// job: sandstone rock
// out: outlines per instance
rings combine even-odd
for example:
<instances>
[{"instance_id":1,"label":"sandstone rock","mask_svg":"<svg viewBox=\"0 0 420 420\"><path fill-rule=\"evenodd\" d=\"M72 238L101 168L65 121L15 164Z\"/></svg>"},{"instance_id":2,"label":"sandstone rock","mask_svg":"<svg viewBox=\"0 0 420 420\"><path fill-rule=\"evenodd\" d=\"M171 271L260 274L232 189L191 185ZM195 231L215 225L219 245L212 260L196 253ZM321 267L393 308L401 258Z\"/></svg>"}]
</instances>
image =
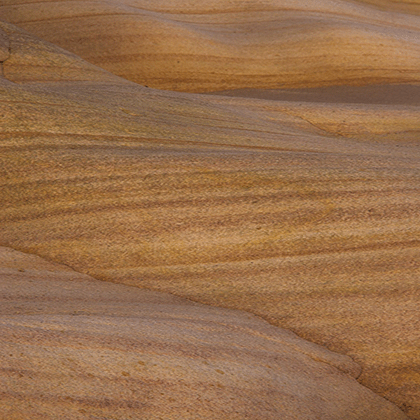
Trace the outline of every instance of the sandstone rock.
<instances>
[{"instance_id":1,"label":"sandstone rock","mask_svg":"<svg viewBox=\"0 0 420 420\"><path fill-rule=\"evenodd\" d=\"M352 356L363 368L358 380L404 409L413 419L420 416L419 364L419 230L418 221L419 189L418 106L411 104L355 104L277 101L184 94L143 88L108 73L9 24L1 24L12 43L11 54L4 64L6 79L0 78L0 176L0 237L3 244L36 253L104 280L173 293L211 304L250 311L335 351ZM63 340L56 319L48 324L58 335L46 333L45 340ZM54 371L58 366L40 350L40 365ZM82 339L89 322L78 324L74 334ZM84 370L83 358L93 353L89 350L76 358ZM111 337L120 327L115 325L106 330ZM130 378L131 371L124 368L120 376ZM111 403L87 401L92 406ZM73 395L66 390L55 396ZM117 398L130 398L116 391ZM251 406L251 419L257 417Z\"/></svg>"},{"instance_id":2,"label":"sandstone rock","mask_svg":"<svg viewBox=\"0 0 420 420\"><path fill-rule=\"evenodd\" d=\"M347 373L358 376L359 367L347 357L330 352L246 313L200 305L172 296L99 281L55 264L5 248L0 248L0 283L1 385L0 418L6 420L35 418L52 419L131 418L140 419L227 419L364 419L393 420L407 418L395 406L363 387Z\"/></svg>"},{"instance_id":3,"label":"sandstone rock","mask_svg":"<svg viewBox=\"0 0 420 420\"><path fill-rule=\"evenodd\" d=\"M9 39L6 33L0 28L0 61L1 63L5 61L9 56L9 48L10 42L9 44Z\"/></svg>"},{"instance_id":4,"label":"sandstone rock","mask_svg":"<svg viewBox=\"0 0 420 420\"><path fill-rule=\"evenodd\" d=\"M244 88L290 88L338 85L356 85L394 83L419 83L420 53L419 38L420 16L403 14L391 13L355 2L323 0L300 1L292 0L272 0L263 2L218 0L199 4L185 0L152 2L145 0L120 0L88 2L71 2L56 0L43 3L8 1L0 6L1 17L42 38L62 47L111 72L140 84L162 89L196 92Z\"/></svg>"},{"instance_id":5,"label":"sandstone rock","mask_svg":"<svg viewBox=\"0 0 420 420\"><path fill-rule=\"evenodd\" d=\"M90 64L71 53L49 43L38 39L23 30L19 30L9 23L0 21L0 61L7 61L3 66L4 76L16 83L27 82L38 82L43 81L47 82L68 81L96 81L106 82L111 80L115 81L116 77L97 67Z\"/></svg>"}]
</instances>

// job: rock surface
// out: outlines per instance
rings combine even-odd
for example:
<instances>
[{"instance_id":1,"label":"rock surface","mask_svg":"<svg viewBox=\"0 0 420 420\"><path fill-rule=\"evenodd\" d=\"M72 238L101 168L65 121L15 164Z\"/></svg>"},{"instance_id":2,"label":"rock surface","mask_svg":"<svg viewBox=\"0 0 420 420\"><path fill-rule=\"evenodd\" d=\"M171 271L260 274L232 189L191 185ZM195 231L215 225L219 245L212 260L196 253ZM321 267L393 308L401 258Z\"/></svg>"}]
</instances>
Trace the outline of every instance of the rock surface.
<instances>
[{"instance_id":1,"label":"rock surface","mask_svg":"<svg viewBox=\"0 0 420 420\"><path fill-rule=\"evenodd\" d=\"M4 31L0 29L0 62L2 62L6 60L9 56L9 48L10 44L9 39L7 35Z\"/></svg>"},{"instance_id":2,"label":"rock surface","mask_svg":"<svg viewBox=\"0 0 420 420\"><path fill-rule=\"evenodd\" d=\"M0 179L0 243L34 253L102 279L172 293L210 304L249 311L335 351L352 356L363 368L359 381L396 404L412 418L420 418L419 353L420 250L419 245L419 107L415 102L415 88L406 104L390 100L385 103L302 100L269 100L174 93L144 88L117 77L4 22L1 26L10 41L10 55L3 64L4 77L0 78ZM412 63L418 56L409 36L406 43L396 35L404 45L401 63ZM408 70L399 74L396 83L419 82L419 78ZM405 28L411 18L401 23L397 14L395 24ZM395 50L387 43L392 65ZM20 4L15 13L27 8ZM55 10L53 1L46 9ZM81 335L86 323L78 327Z\"/></svg>"},{"instance_id":3,"label":"rock surface","mask_svg":"<svg viewBox=\"0 0 420 420\"><path fill-rule=\"evenodd\" d=\"M1 420L30 419L81 419L104 418L145 419L320 419L362 419L393 420L407 418L395 406L363 387L352 376L360 374L360 368L346 356L335 354L246 313L200 305L172 296L99 281L56 264L6 248L0 248L0 333L2 338L0 379L0 416Z\"/></svg>"},{"instance_id":4,"label":"rock surface","mask_svg":"<svg viewBox=\"0 0 420 420\"><path fill-rule=\"evenodd\" d=\"M200 3L186 0L151 1L147 0L117 0L75 1L55 0L42 3L18 0L3 0L0 4L0 15L6 20L28 30L38 36L77 54L90 62L137 83L163 89L198 92L226 89L251 88L292 88L332 85L358 85L392 83L419 83L420 47L419 39L420 17L416 15L392 13L362 3L336 0L312 0L308 1L286 0L243 1L215 0ZM414 11L416 5L405 4Z\"/></svg>"},{"instance_id":5,"label":"rock surface","mask_svg":"<svg viewBox=\"0 0 420 420\"><path fill-rule=\"evenodd\" d=\"M0 28L0 79L2 79L4 75L3 72L3 64L9 57L9 48L10 46L9 39L6 33Z\"/></svg>"}]
</instances>

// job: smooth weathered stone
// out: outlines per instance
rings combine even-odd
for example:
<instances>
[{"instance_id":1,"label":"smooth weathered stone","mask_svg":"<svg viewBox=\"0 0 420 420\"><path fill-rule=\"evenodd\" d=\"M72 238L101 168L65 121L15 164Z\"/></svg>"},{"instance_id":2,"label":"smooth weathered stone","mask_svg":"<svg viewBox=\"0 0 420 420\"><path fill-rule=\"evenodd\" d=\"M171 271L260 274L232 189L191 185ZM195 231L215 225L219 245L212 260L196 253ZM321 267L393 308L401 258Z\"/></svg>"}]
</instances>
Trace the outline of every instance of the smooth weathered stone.
<instances>
[{"instance_id":1,"label":"smooth weathered stone","mask_svg":"<svg viewBox=\"0 0 420 420\"><path fill-rule=\"evenodd\" d=\"M358 383L348 373L358 376L360 368L347 357L330 352L246 313L197 304L168 295L98 281L59 265L5 248L0 248L0 332L2 339L0 350L0 394L0 418L10 420L29 418L55 419L59 418L88 419L92 417L166 419L319 419L361 419L394 420L407 418L397 408Z\"/></svg>"},{"instance_id":2,"label":"smooth weathered stone","mask_svg":"<svg viewBox=\"0 0 420 420\"><path fill-rule=\"evenodd\" d=\"M0 242L60 262L101 279L171 293L213 305L247 310L319 344L355 359L362 368L358 381L399 406L412 418L420 418L419 355L419 223L419 110L416 104L325 101L278 101L185 94L144 88L114 76L51 44L42 41L8 24L1 24L11 41L11 56L3 63L7 79L0 79L0 175ZM416 45L399 37L405 48L389 51L403 51L409 63ZM418 77L405 66L398 83Z\"/></svg>"},{"instance_id":3,"label":"smooth weathered stone","mask_svg":"<svg viewBox=\"0 0 420 420\"><path fill-rule=\"evenodd\" d=\"M356 85L398 83L419 83L420 53L419 36L420 16L407 14L392 13L359 2L336 0L321 0L299 1L295 0L243 1L216 0L197 3L185 0L150 1L146 0L98 0L94 2L56 0L48 2L48 7L31 1L21 6L21 0L9 0L0 6L1 18L24 28L42 38L62 47L111 72L140 84L155 88L194 92L247 88L269 89L286 88L301 88L338 85ZM379 3L402 3L370 0Z\"/></svg>"}]
</instances>

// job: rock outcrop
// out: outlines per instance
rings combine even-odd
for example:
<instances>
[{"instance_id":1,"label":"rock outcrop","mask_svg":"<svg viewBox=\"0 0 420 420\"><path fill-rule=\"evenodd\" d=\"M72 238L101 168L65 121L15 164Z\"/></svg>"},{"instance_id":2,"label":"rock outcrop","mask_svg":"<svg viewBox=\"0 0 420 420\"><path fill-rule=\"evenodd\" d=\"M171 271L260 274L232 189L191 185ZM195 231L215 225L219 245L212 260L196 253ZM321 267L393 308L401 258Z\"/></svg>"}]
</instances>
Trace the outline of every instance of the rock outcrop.
<instances>
[{"instance_id":1,"label":"rock outcrop","mask_svg":"<svg viewBox=\"0 0 420 420\"><path fill-rule=\"evenodd\" d=\"M397 408L358 383L352 376L357 376L361 369L347 357L330 352L246 313L197 304L172 296L99 281L59 265L5 248L0 248L0 333L2 340L0 351L0 419L90 419L94 418L173 419L280 419L361 419L394 420L407 418Z\"/></svg>"},{"instance_id":2,"label":"rock outcrop","mask_svg":"<svg viewBox=\"0 0 420 420\"><path fill-rule=\"evenodd\" d=\"M408 104L390 100L385 103L300 100L265 100L167 92L138 86L7 23L1 23L10 54L3 63L4 77L0 77L0 244L39 255L99 279L166 292L216 306L246 310L332 350L352 357L363 368L358 380L405 411L412 418L420 419L419 354L420 253L419 240L419 105L411 98ZM8 366L29 369L29 361L16 359L37 336L41 341L28 357L46 369L45 388L54 376L54 389L33 396L55 395L56 400L43 399L45 410L55 410L48 401L53 401L59 411L85 404L104 411L113 409L110 400L93 401L87 398L103 385L100 372L105 366L90 359L92 379L87 378L81 395L71 391L87 366L83 359L91 357L95 345L107 347L108 339L119 332L127 339L131 325L127 318L108 326L96 318L78 318L63 312L63 325L43 314L22 326L13 346L24 350L14 354ZM418 82L417 45L411 35L406 39L400 35L415 17L396 17L396 32L383 32L387 47L381 54L389 53L390 72L384 72L384 63L373 68L371 81ZM127 394L134 370L118 361L105 379L121 401L139 400ZM59 348L60 340L70 349L79 337L81 345L74 351L76 363L65 366L62 389L53 373L67 350ZM251 418L270 418L267 411L258 412L242 386L228 394L243 402ZM22 382L25 390L19 404L12 398L6 407L30 409L33 382ZM225 378L228 371L239 377L242 364L234 368L234 361L225 354L216 357L218 365L223 359L230 369L211 374ZM348 418L368 418L380 412L372 401L371 411L349 411ZM11 1L1 7L2 18L13 9L18 14L35 6L31 3L13 8ZM49 2L44 9L56 13L66 3ZM102 327L105 343L95 341L94 329ZM185 395L181 383L174 393L177 404ZM315 374L319 366L309 357L307 371ZM398 68L391 37L402 57ZM216 389L209 399L227 402ZM345 392L332 389L332 396L340 401ZM204 414L207 403L194 400ZM243 336L244 348L251 345L251 338ZM124 402L119 415L123 419L128 405ZM265 378L257 364L255 378ZM316 382L308 379L307 388L313 390ZM45 334L41 331L43 316L47 321ZM266 398L257 410L267 410ZM65 394L77 401L62 402ZM32 414L44 418L42 409ZM267 388L256 388L262 397ZM341 373L347 383L357 384ZM176 343L175 333L167 339ZM31 336L33 328L42 334ZM167 401L156 399L156 406Z\"/></svg>"},{"instance_id":3,"label":"rock outcrop","mask_svg":"<svg viewBox=\"0 0 420 420\"><path fill-rule=\"evenodd\" d=\"M419 83L420 54L419 33L419 15L392 13L358 2L322 0L301 1L291 0L241 1L213 0L199 3L183 0L150 1L146 0L80 1L72 2L56 0L45 3L8 1L0 5L0 14L2 18L23 28L42 38L62 47L111 72L140 84L155 88L194 92L244 88L292 88L334 85L356 85L398 83Z\"/></svg>"}]
</instances>

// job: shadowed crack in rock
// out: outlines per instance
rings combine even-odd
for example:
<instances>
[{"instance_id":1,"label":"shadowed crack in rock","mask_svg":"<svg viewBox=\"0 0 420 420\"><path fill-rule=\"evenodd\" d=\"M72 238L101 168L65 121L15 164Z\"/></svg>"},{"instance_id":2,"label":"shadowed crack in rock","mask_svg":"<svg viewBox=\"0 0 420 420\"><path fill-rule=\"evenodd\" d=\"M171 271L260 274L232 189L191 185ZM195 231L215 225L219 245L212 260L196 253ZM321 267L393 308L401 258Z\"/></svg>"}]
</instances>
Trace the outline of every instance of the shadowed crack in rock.
<instances>
[{"instance_id":1,"label":"shadowed crack in rock","mask_svg":"<svg viewBox=\"0 0 420 420\"><path fill-rule=\"evenodd\" d=\"M10 57L10 41L8 36L4 30L0 27L0 77L5 77L4 73L4 69L3 65L6 60Z\"/></svg>"}]
</instances>

